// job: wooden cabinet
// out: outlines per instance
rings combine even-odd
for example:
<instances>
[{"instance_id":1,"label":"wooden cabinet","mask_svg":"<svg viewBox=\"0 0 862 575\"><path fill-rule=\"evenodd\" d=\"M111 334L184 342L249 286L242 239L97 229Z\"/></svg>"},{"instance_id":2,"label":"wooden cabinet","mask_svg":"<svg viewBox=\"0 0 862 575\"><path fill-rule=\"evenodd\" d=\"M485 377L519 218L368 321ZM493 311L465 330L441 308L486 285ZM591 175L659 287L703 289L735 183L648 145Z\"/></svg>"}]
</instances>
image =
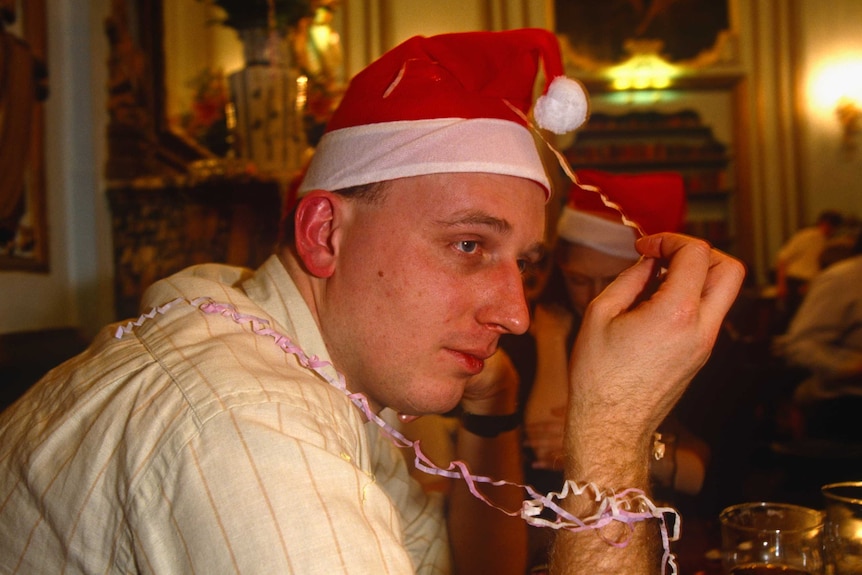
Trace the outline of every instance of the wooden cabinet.
<instances>
[{"instance_id":1,"label":"wooden cabinet","mask_svg":"<svg viewBox=\"0 0 862 575\"><path fill-rule=\"evenodd\" d=\"M193 264L218 262L255 268L274 251L281 209L280 185L273 181L258 181L251 179L217 180L200 183L155 178L114 185L107 190L112 216L115 276L115 306L116 320L139 316L139 301L145 289L155 281Z\"/></svg>"},{"instance_id":2,"label":"wooden cabinet","mask_svg":"<svg viewBox=\"0 0 862 575\"><path fill-rule=\"evenodd\" d=\"M637 173L663 171L679 171L685 182L688 207L685 232L708 240L718 247L731 250L733 242L733 232L731 203L733 199L732 159L727 146L714 137L711 129L703 124L698 113L691 109L673 113L639 111L616 115L598 112L592 115L588 124L577 133L575 141L564 153L574 169L589 168L620 173Z\"/></svg>"}]
</instances>

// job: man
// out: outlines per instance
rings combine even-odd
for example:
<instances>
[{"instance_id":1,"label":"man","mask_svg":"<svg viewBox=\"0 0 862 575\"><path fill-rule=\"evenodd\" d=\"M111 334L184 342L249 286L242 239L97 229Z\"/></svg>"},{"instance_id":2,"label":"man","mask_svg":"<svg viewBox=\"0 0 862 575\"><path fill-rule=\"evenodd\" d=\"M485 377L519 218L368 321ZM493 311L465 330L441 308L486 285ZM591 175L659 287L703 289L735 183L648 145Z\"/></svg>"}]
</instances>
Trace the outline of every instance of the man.
<instances>
[{"instance_id":1,"label":"man","mask_svg":"<svg viewBox=\"0 0 862 575\"><path fill-rule=\"evenodd\" d=\"M804 369L807 376L793 391L793 402L804 416L806 429L802 430L809 436L858 441L860 437L857 418L862 400L862 297L858 288L862 279L862 234L859 234L852 249L852 255L824 269L814 280L787 332L776 339L776 351L793 366Z\"/></svg>"},{"instance_id":2,"label":"man","mask_svg":"<svg viewBox=\"0 0 862 575\"><path fill-rule=\"evenodd\" d=\"M469 415L459 433L458 454L476 474L518 479L519 462L500 455L517 450L518 434L510 424L517 391L480 376L502 333L526 331L529 319L521 281L522 269L539 258L549 186L526 122L539 57L549 78L562 75L557 40L548 31L526 30L501 33L469 33L410 39L354 77L319 146L301 187L290 242L255 272L219 266L197 266L157 284L145 295L144 307L156 306L139 321L102 334L87 352L51 373L0 420L0 570L10 572L146 572L448 573L449 550L443 512L408 476L401 456L378 425L376 414L386 406L407 417L447 411L459 403ZM676 236L656 236L639 241L646 260L621 277L587 316L572 381L581 400L572 404L569 476L617 490L646 486L647 457L653 431L707 355L716 330L741 284L742 266L698 241ZM514 573L524 565L524 529L461 490L454 491L446 515L457 573ZM603 541L618 537L617 523L595 531L564 533L558 551L560 573L649 572L658 566L653 520L636 525L631 543L619 550ZM650 277L656 259L670 269L660 293L646 305L627 311ZM575 121L543 123L565 131L584 119L576 102L544 110ZM595 501L573 497L565 503L575 515L595 514Z\"/></svg>"},{"instance_id":3,"label":"man","mask_svg":"<svg viewBox=\"0 0 862 575\"><path fill-rule=\"evenodd\" d=\"M827 242L835 233L843 222L843 217L838 211L826 210L819 214L814 225L799 230L786 242L778 252L776 266L776 285L778 300L782 308L786 321L790 321L801 303L811 281L820 271L820 257Z\"/></svg>"}]
</instances>

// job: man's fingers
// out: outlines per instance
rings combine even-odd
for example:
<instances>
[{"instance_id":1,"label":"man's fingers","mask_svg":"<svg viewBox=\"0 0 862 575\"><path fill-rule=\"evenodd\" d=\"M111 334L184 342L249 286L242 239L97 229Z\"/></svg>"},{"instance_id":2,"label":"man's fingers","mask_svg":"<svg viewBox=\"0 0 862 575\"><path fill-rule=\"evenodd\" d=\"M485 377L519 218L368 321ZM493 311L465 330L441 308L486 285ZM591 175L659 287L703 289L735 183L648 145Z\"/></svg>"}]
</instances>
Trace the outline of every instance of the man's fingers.
<instances>
[{"instance_id":1,"label":"man's fingers","mask_svg":"<svg viewBox=\"0 0 862 575\"><path fill-rule=\"evenodd\" d=\"M712 250L706 280L703 287L702 299L705 303L704 311L716 314L722 320L736 299L743 282L746 272L744 265L737 260L718 250Z\"/></svg>"},{"instance_id":2,"label":"man's fingers","mask_svg":"<svg viewBox=\"0 0 862 575\"><path fill-rule=\"evenodd\" d=\"M662 280L661 290L666 293L666 303L675 308L688 304L697 304L701 297L709 266L711 248L707 242L676 234L659 234L652 236L648 236L638 241L637 246L646 257L656 258L667 271Z\"/></svg>"},{"instance_id":3,"label":"man's fingers","mask_svg":"<svg viewBox=\"0 0 862 575\"><path fill-rule=\"evenodd\" d=\"M643 258L631 267L623 271L594 301L600 300L615 316L631 308L642 296L651 278L654 274L655 262L651 260Z\"/></svg>"},{"instance_id":4,"label":"man's fingers","mask_svg":"<svg viewBox=\"0 0 862 575\"><path fill-rule=\"evenodd\" d=\"M646 256L657 258L667 266L667 273L663 281L662 290L670 305L681 306L687 303L701 306L702 311L723 317L735 300L745 274L744 266L737 260L712 247L703 240L677 234L660 234L639 239L637 248Z\"/></svg>"}]
</instances>

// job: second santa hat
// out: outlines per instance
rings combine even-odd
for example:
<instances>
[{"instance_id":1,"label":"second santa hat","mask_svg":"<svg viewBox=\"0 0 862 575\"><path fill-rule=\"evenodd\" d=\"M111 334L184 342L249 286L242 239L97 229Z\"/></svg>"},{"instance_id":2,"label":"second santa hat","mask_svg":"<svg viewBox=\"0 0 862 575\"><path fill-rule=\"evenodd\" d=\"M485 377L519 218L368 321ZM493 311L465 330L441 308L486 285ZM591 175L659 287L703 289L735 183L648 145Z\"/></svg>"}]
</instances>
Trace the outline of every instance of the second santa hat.
<instances>
[{"instance_id":1,"label":"second santa hat","mask_svg":"<svg viewBox=\"0 0 862 575\"><path fill-rule=\"evenodd\" d=\"M571 243L583 245L612 256L636 259L640 256L633 246L638 234L635 227L623 223L623 216L637 224L645 234L682 231L686 208L684 182L680 173L664 172L633 174L616 174L595 170L585 169L576 171L577 181L571 187L567 203L558 222L558 234L560 238ZM620 209L608 206L602 198L615 205Z\"/></svg>"}]
</instances>

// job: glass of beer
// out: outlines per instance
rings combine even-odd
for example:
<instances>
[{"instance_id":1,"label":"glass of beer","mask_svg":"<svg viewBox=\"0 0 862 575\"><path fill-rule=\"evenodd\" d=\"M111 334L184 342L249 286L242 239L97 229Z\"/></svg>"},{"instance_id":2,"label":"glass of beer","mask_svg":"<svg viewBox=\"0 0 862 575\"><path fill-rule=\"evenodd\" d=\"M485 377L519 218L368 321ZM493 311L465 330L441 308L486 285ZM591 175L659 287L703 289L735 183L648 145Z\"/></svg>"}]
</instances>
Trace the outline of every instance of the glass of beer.
<instances>
[{"instance_id":1,"label":"glass of beer","mask_svg":"<svg viewBox=\"0 0 862 575\"><path fill-rule=\"evenodd\" d=\"M822 575L824 571L824 512L792 504L767 502L753 502L735 505L724 509L719 516L722 536L722 562L725 574L732 575Z\"/></svg>"},{"instance_id":2,"label":"glass of beer","mask_svg":"<svg viewBox=\"0 0 862 575\"><path fill-rule=\"evenodd\" d=\"M825 543L828 563L833 567L835 575L857 575L862 573L862 482L840 482L822 486L826 512L826 528Z\"/></svg>"}]
</instances>

